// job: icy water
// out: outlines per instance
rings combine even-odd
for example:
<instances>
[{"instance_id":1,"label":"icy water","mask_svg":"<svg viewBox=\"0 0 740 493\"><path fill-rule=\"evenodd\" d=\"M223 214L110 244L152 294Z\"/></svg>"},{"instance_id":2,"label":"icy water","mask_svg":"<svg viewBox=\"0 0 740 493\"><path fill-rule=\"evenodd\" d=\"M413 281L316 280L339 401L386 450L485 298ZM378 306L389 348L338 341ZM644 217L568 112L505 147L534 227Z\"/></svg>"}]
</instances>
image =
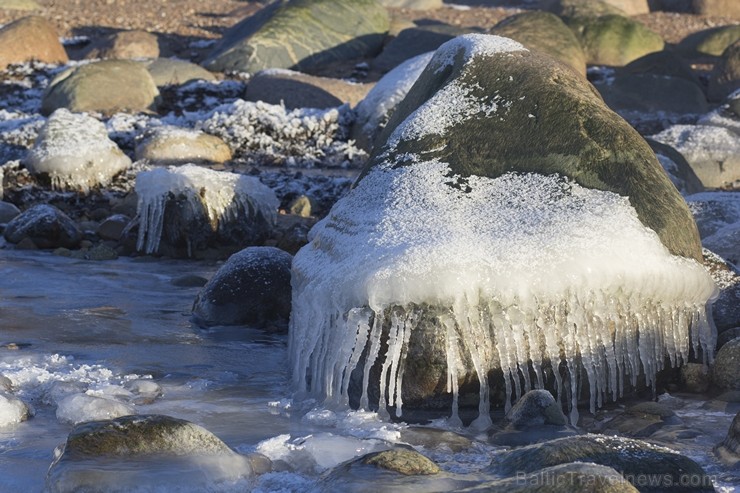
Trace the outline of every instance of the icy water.
<instances>
[{"instance_id":1,"label":"icy water","mask_svg":"<svg viewBox=\"0 0 740 493\"><path fill-rule=\"evenodd\" d=\"M253 329L219 327L204 332L190 323L190 308L199 288L174 286L173 280L188 273L210 278L219 265L193 262L141 259L123 259L107 262L80 261L44 253L0 250L0 372L13 380L16 395L33 405L36 415L30 421L0 429L0 492L42 492L46 474L54 456L54 448L63 443L73 425L57 419L55 399L70 388L131 403L134 396L125 388L131 380L150 379L162 386L163 396L153 402L132 404L138 414L165 414L201 424L242 454L257 451L270 455L279 471L232 485L214 485L212 491L376 491L448 491L483 478L480 472L501 449L484 444L485 435L468 434L474 445L463 450L451 450L446 444L419 449L439 463L445 472L433 478L353 477L351 484L324 477L331 468L347 460L404 440L404 426L385 422L372 413L320 410L297 412L290 400L287 336L266 334ZM680 410L702 435L689 444L676 447L699 461L718 478L720 490L730 493L739 479L720 468L710 454L711 446L723 438L733 416L725 412L704 412L698 400ZM143 478L166 472L150 464Z\"/></svg>"}]
</instances>

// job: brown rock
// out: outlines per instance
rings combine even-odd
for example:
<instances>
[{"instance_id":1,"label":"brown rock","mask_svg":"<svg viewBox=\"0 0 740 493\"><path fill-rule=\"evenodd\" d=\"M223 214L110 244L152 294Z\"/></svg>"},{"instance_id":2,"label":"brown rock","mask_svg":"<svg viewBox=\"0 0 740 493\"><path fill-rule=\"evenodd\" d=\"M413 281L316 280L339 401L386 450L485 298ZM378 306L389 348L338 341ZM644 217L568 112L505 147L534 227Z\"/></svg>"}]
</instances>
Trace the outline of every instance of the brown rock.
<instances>
[{"instance_id":1,"label":"brown rock","mask_svg":"<svg viewBox=\"0 0 740 493\"><path fill-rule=\"evenodd\" d=\"M83 57L89 59L156 59L159 55L159 49L157 37L156 35L143 31L123 31L102 38L93 43Z\"/></svg>"},{"instance_id":2,"label":"brown rock","mask_svg":"<svg viewBox=\"0 0 740 493\"><path fill-rule=\"evenodd\" d=\"M694 13L702 15L731 17L740 19L740 3L736 0L692 0L692 9Z\"/></svg>"},{"instance_id":3,"label":"brown rock","mask_svg":"<svg viewBox=\"0 0 740 493\"><path fill-rule=\"evenodd\" d=\"M324 78L284 69L269 69L257 73L249 82L246 92L246 101L261 101L271 104L284 104L286 108L290 109L306 107L319 108L330 108L338 106L344 103L348 103L353 107L362 100L372 87L372 84L353 83L339 79Z\"/></svg>"},{"instance_id":4,"label":"brown rock","mask_svg":"<svg viewBox=\"0 0 740 493\"><path fill-rule=\"evenodd\" d=\"M47 63L65 63L69 60L64 48L59 41L58 35L53 25L45 19L39 16L30 16L18 20L0 29L0 69L5 69L9 64L25 62L35 60Z\"/></svg>"}]
</instances>

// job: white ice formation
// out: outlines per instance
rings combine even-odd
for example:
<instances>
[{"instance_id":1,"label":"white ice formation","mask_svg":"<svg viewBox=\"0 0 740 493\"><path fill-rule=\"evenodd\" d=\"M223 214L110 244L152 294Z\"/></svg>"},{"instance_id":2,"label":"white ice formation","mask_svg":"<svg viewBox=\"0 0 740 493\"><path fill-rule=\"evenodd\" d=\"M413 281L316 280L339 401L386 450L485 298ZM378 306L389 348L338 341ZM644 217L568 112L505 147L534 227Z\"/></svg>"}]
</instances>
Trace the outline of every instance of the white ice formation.
<instances>
[{"instance_id":1,"label":"white ice formation","mask_svg":"<svg viewBox=\"0 0 740 493\"><path fill-rule=\"evenodd\" d=\"M371 366L380 365L380 410L392 405L401 416L404 366L412 331L430 329L419 321L437 312L435 325L444 331L447 368L447 392L453 395L452 421L457 421L458 379L474 372L481 386L478 426L490 425L488 371L502 369L505 379L507 408L527 390L545 386L545 366L552 364L559 399L570 393L571 421L577 423L579 386L588 384L592 411L607 398L617 399L629 384L635 386L641 373L652 387L667 356L673 366L686 362L691 349L711 360L716 334L706 307L716 294L716 285L704 267L693 260L672 255L652 230L643 225L628 198L611 192L584 188L564 176L510 173L494 178L456 175L444 161L423 159L417 155L406 155L375 165L310 233L310 243L296 254L293 264L293 305L290 334L293 380L298 396L310 394L330 404L348 405L351 373L364 362L360 406L368 409ZM453 80L397 127L386 145L443 132L470 113L480 114L484 109ZM499 53L520 50L521 45L496 37L481 37L482 45L465 50ZM427 70L450 63L450 52L460 53L459 43L476 45L476 37L462 37L437 51ZM569 376L564 380L556 369L563 361ZM587 383L578 379L581 369L587 376Z\"/></svg>"},{"instance_id":2,"label":"white ice formation","mask_svg":"<svg viewBox=\"0 0 740 493\"><path fill-rule=\"evenodd\" d=\"M543 388L543 363L566 361L571 376L572 408L576 413L578 360L587 374L593 410L608 395L614 400L623 393L626 373L634 386L641 371L652 386L666 354L674 365L688 361L690 345L711 355L714 333L707 319L706 304L717 290L710 276L698 262L671 255L653 231L642 225L628 199L613 193L587 189L558 176L508 174L494 179L470 176L466 193L450 185L449 167L440 161L395 168L388 166L373 170L311 231L311 242L294 257L293 300L290 339L294 383L298 389L347 404L350 376L367 344L371 348L364 371L362 407L368 407L367 393L370 365L380 357L383 362L381 382L391 376L384 401L401 409L402 364L419 309L413 307L424 303L448 309L439 324L447 330L448 391L456 395L458 377L463 375L460 351L465 351L472 360L483 390L480 409L484 422L488 416L487 371L501 367L506 378L507 404L515 388L517 398L532 387ZM410 307L408 318L384 320L384 314L393 306ZM383 323L391 323L387 354L379 355ZM529 381L528 360L537 375L537 382ZM556 371L558 394L563 397L563 383Z\"/></svg>"},{"instance_id":3,"label":"white ice formation","mask_svg":"<svg viewBox=\"0 0 740 493\"><path fill-rule=\"evenodd\" d=\"M131 161L108 136L105 125L96 119L87 115L73 113L65 109L58 109L50 116L46 124L40 131L35 144L28 154L24 162L29 171L35 175L44 174L49 176L53 189L69 189L86 191L91 187L108 184L113 177L130 166Z\"/></svg>"},{"instance_id":4,"label":"white ice formation","mask_svg":"<svg viewBox=\"0 0 740 493\"><path fill-rule=\"evenodd\" d=\"M217 231L222 225L235 220L247 220L243 217L239 217L239 211L249 211L250 215L261 215L272 224L275 220L279 203L273 191L261 183L258 178L239 174L216 171L189 164L179 167L157 168L137 174L135 187L138 197L138 212L140 220L137 248L151 254L158 250L163 229L165 208L168 198L172 195L182 194L189 200L196 201L204 207L213 231Z\"/></svg>"}]
</instances>

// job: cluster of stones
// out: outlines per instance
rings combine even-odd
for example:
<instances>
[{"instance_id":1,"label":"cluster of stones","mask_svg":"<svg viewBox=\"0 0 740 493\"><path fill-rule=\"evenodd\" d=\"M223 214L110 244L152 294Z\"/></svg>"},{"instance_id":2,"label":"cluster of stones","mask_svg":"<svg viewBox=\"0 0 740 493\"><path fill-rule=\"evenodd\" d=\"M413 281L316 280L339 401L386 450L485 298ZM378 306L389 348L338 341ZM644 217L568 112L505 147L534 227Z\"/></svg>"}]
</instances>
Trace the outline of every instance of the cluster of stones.
<instances>
[{"instance_id":1,"label":"cluster of stones","mask_svg":"<svg viewBox=\"0 0 740 493\"><path fill-rule=\"evenodd\" d=\"M551 144L566 142L570 148L545 148L514 128L497 129L495 158L522 161L538 153L584 160L590 142L581 142L573 128L600 118L598 145L605 165L643 163L655 180L648 184L600 183L600 188L629 195L643 222L657 233L671 253L704 261L721 289L713 314L719 333L714 367L691 362L680 371L679 389L719 393L708 405L734 409L740 401L740 277L733 264L740 262L740 200L733 191L740 179L740 25L722 26L697 33L672 46L631 16L649 12L646 1L542 1L541 10L518 13L487 29L487 33L517 40L532 52L486 70L529 81L518 88L553 115L567 114L569 120L554 118L539 130ZM436 47L465 32L459 27L392 22L387 8L441 8L442 1L404 0L278 0L229 29L201 64L161 57L154 33L123 32L92 41L81 56L88 62L71 64L50 81L39 106L47 118L20 165L39 186L95 201L94 191L114 186L147 166L181 166L189 163L222 170L239 152L221 137L200 130L161 126L140 133L133 148L121 150L101 121L121 112L154 115L164 106L162 93L173 86L222 80L226 71L251 74L242 99L299 108L333 108L346 103L355 109L352 138L372 154L369 168L389 155L383 147L395 129L445 82L424 70ZM548 392L532 391L510 411L501 428L491 432L490 443L520 447L491 464L490 473L506 477L522 471L533 481L539 475L598 477L603 491L635 491L620 475L654 474L673 478L692 473L703 485L691 491L712 490L696 462L643 442L610 440L601 435L579 435L567 425L561 409ZM291 248L278 249L266 234L229 239L202 211L185 210L183 198L174 193L166 199L166 221L204 229L205 245L232 243L217 253L223 257L236 252L204 287L193 305L194 320L201 325L254 325L285 331L290 314L291 254L308 241L304 232ZM163 416L139 416L77 425L49 472L49 491L66 491L64 485L83 488L100 480L86 473L83 462L91 456L110 456L120 460L164 454L184 458L207 456L240 463L239 473L247 477L270 469L264 458L241 456L198 426ZM59 249L59 253L93 261L136 252L138 215L136 191L130 188L76 222L74 207L61 198L55 205L0 202L0 222L5 240L19 248ZM70 60L52 24L35 14L0 28L0 69L33 60L50 64L68 64ZM610 421L592 424L591 431L643 439L686 428L668 406L637 404ZM327 489L345 484L359 469L374 467L398 474L435 476L440 468L416 452L399 447L345 464L324 478ZM441 152L435 142L406 142L402 152L437 153L465 173L491 155L491 149L467 152L469 140L452 127ZM312 75L330 63L365 60L373 71L386 75L375 84L351 82ZM731 0L694 0L687 3L695 14L740 17L740 4ZM731 467L740 463L740 413L715 453ZM0 375L0 407L23 421L33 414ZM154 253L175 256L192 255L172 233ZM468 488L467 492L512 489L513 479L504 479ZM296 215L311 215L311 200L304 196L287 208ZM704 82L690 64L712 62ZM551 89L544 81L554 79L574 90ZM13 188L8 179L23 174L7 166L5 189ZM510 114L510 121L529 122L530 114ZM441 393L436 380L430 389L414 389L419 393ZM647 142L613 112L617 112L647 138ZM563 112L564 98L573 105L571 113ZM455 155L467 156L471 162L455 163ZM558 171L577 174L560 161ZM532 444L533 433L550 441ZM228 219L235 222L250 220L248 214ZM490 170L474 169L472 174L486 175ZM659 163L679 192L672 189ZM625 446L640 453L623 453Z\"/></svg>"}]
</instances>

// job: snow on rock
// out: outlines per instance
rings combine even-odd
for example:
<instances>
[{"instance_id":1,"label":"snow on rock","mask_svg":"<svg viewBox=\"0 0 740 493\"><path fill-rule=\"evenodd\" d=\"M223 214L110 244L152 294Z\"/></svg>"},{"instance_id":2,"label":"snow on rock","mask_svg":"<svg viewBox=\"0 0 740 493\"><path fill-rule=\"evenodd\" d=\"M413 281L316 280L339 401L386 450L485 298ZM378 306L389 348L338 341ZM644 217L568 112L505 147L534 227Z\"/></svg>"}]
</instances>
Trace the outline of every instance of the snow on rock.
<instances>
[{"instance_id":1,"label":"snow on rock","mask_svg":"<svg viewBox=\"0 0 740 493\"><path fill-rule=\"evenodd\" d=\"M219 136L228 143L235 155L261 164L309 167L356 167L364 162L366 154L347 141L352 114L347 105L327 110L304 108L288 110L282 106L238 100L231 104L222 106L213 111L213 115L202 123L202 129L208 133Z\"/></svg>"},{"instance_id":2,"label":"snow on rock","mask_svg":"<svg viewBox=\"0 0 740 493\"><path fill-rule=\"evenodd\" d=\"M54 112L40 131L35 144L24 161L25 166L35 175L46 175L50 178L52 187L58 189L79 189L85 191L92 187L108 184L114 176L130 166L131 161L108 136L105 125L93 118L84 114L75 114L63 108Z\"/></svg>"},{"instance_id":3,"label":"snow on rock","mask_svg":"<svg viewBox=\"0 0 740 493\"><path fill-rule=\"evenodd\" d=\"M29 410L27 405L22 401L14 396L3 393L0 393L0 428L5 427L19 423L28 419L29 415Z\"/></svg>"},{"instance_id":4,"label":"snow on rock","mask_svg":"<svg viewBox=\"0 0 740 493\"><path fill-rule=\"evenodd\" d=\"M57 419L62 422L75 424L87 421L106 420L128 415L137 414L132 406L113 399L80 393L76 393L65 397L58 403L56 413Z\"/></svg>"},{"instance_id":5,"label":"snow on rock","mask_svg":"<svg viewBox=\"0 0 740 493\"><path fill-rule=\"evenodd\" d=\"M311 242L294 258L294 300L290 343L296 388L346 403L351 374L368 342L370 362L378 357L382 327L390 321L390 338L380 380L391 379L386 402L399 408L406 345L424 303L446 308L439 321L448 332L447 364L454 393L463 351L472 359L484 389L488 370L503 368L510 395L512 379L520 395L518 374L521 369L529 387L526 362L531 359L541 384L543 360L560 361L562 353L572 375L579 353L591 387L592 408L604 395L621 396L626 372L634 385L641 368L652 385L665 351L673 362L688 362L690 327L694 346L710 354L714 336L706 318L705 303L715 294L716 286L704 268L694 261L670 255L653 231L642 225L627 198L608 192L587 189L559 176L507 174L495 179L470 176L465 191L450 185L449 167L440 161L393 169L392 164L374 169L311 231ZM393 306L408 307L409 316L383 320ZM576 406L576 378L571 378L574 411ZM365 365L363 388L367 389L370 365ZM559 395L563 396L563 383L557 374ZM366 389L360 404L368 407ZM544 347L532 347L534 341L544 341ZM314 376L309 387L305 375Z\"/></svg>"},{"instance_id":6,"label":"snow on rock","mask_svg":"<svg viewBox=\"0 0 740 493\"><path fill-rule=\"evenodd\" d=\"M705 186L714 188L740 181L740 138L732 130L720 126L706 125L674 125L650 138L673 147L685 157Z\"/></svg>"},{"instance_id":7,"label":"snow on rock","mask_svg":"<svg viewBox=\"0 0 740 493\"><path fill-rule=\"evenodd\" d=\"M429 52L412 58L399 65L384 76L355 108L356 115L355 127L352 134L361 144L363 148L369 149L380 131L384 127L397 104L403 99L433 56L434 52Z\"/></svg>"},{"instance_id":8,"label":"snow on rock","mask_svg":"<svg viewBox=\"0 0 740 493\"><path fill-rule=\"evenodd\" d=\"M698 226L704 247L719 255L725 260L737 265L740 261L740 193L734 192L706 192L689 195L686 199Z\"/></svg>"},{"instance_id":9,"label":"snow on rock","mask_svg":"<svg viewBox=\"0 0 740 493\"><path fill-rule=\"evenodd\" d=\"M138 213L140 220L137 248L151 254L158 251L165 223L165 210L168 202L172 197L183 196L194 210L204 210L212 232L217 232L226 228L231 223L252 223L263 222L274 224L279 203L273 191L261 183L258 178L232 173L215 171L189 164L178 167L158 168L137 174L135 190L138 196Z\"/></svg>"}]
</instances>

